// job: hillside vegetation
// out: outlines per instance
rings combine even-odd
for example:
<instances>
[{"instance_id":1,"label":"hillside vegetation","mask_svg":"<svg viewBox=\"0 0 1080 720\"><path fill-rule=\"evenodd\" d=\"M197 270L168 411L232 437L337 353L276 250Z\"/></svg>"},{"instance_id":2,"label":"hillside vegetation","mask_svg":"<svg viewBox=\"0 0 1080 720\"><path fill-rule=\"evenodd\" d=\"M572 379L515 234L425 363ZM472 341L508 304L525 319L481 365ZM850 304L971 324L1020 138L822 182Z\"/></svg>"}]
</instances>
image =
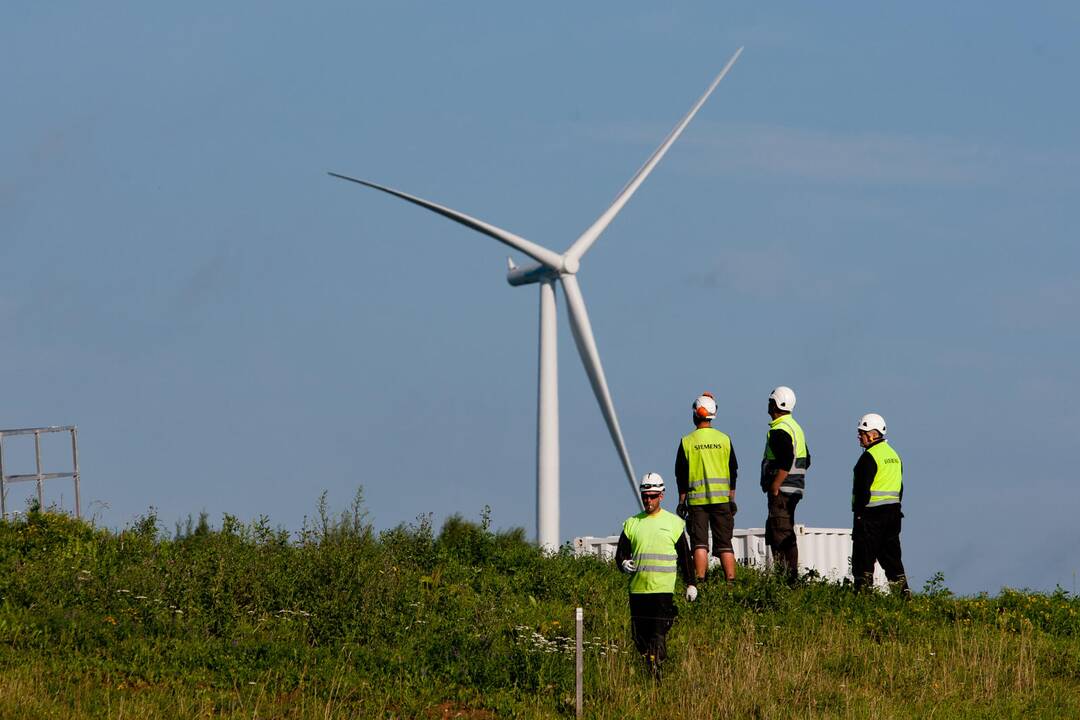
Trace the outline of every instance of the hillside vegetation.
<instances>
[{"instance_id":1,"label":"hillside vegetation","mask_svg":"<svg viewBox=\"0 0 1080 720\"><path fill-rule=\"evenodd\" d=\"M891 718L1080 717L1080 601L1064 591L1048 594L1006 590L994 597L953 598L938 577L908 602L809 579L793 589L768 575L742 569L733 587L710 582L695 605L681 603L663 683L654 683L643 670L629 639L625 577L597 559L542 555L519 531L491 532L485 513L478 524L452 517L437 533L426 519L378 534L371 529L359 499L348 512L330 516L321 502L315 517L296 536L275 528L264 517L248 524L227 515L213 528L205 517L166 533L152 513L120 533L38 510L0 525L0 718L423 718L574 717L573 608L585 608L585 716L593 718Z\"/></svg>"}]
</instances>

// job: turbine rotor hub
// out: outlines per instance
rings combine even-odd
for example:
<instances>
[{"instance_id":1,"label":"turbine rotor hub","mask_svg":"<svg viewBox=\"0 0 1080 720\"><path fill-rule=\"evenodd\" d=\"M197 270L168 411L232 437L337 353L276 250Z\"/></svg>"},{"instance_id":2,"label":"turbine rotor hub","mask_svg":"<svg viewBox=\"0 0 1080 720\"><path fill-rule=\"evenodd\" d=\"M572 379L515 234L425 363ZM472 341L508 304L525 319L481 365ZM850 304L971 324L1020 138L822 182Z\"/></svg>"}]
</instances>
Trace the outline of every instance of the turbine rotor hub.
<instances>
[{"instance_id":1,"label":"turbine rotor hub","mask_svg":"<svg viewBox=\"0 0 1080 720\"><path fill-rule=\"evenodd\" d=\"M563 255L561 271L564 274L576 274L580 268L580 262L578 258L571 256Z\"/></svg>"}]
</instances>

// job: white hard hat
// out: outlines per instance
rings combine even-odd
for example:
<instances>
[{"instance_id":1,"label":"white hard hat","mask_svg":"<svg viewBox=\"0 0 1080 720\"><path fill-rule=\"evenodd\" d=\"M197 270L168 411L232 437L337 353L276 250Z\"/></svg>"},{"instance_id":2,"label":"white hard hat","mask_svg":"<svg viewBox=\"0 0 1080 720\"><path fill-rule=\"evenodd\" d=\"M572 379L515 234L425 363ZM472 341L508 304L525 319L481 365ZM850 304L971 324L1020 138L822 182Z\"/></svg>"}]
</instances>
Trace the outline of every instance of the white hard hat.
<instances>
[{"instance_id":1,"label":"white hard hat","mask_svg":"<svg viewBox=\"0 0 1080 720\"><path fill-rule=\"evenodd\" d=\"M692 407L696 418L700 420L711 420L715 419L717 408L717 404L713 395L708 392L704 392L693 402Z\"/></svg>"},{"instance_id":2,"label":"white hard hat","mask_svg":"<svg viewBox=\"0 0 1080 720\"><path fill-rule=\"evenodd\" d=\"M876 430L880 432L882 436L886 436L886 423L884 419L881 415L874 413L868 413L861 418L858 426L858 430L865 432Z\"/></svg>"},{"instance_id":3,"label":"white hard hat","mask_svg":"<svg viewBox=\"0 0 1080 720\"><path fill-rule=\"evenodd\" d=\"M645 474L642 478L639 485L639 490L641 493L650 492L665 492L664 478L657 473L651 472Z\"/></svg>"},{"instance_id":4,"label":"white hard hat","mask_svg":"<svg viewBox=\"0 0 1080 720\"><path fill-rule=\"evenodd\" d=\"M790 388L786 386L780 386L773 389L768 398L773 401L778 409L788 412L792 411L796 402L795 392Z\"/></svg>"}]
</instances>

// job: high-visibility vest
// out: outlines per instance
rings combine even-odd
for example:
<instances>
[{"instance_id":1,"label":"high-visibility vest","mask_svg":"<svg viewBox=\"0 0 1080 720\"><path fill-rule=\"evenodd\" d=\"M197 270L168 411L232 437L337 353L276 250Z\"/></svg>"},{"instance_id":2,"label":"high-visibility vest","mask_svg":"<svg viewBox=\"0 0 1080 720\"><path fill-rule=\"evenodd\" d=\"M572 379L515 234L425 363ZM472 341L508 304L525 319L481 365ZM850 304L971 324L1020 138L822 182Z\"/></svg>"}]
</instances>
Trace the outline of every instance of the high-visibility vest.
<instances>
[{"instance_id":1,"label":"high-visibility vest","mask_svg":"<svg viewBox=\"0 0 1080 720\"><path fill-rule=\"evenodd\" d=\"M732 444L729 437L724 433L710 427L701 427L682 438L682 449L689 466L687 502L690 505L702 505L726 503L730 502L730 477L729 464Z\"/></svg>"},{"instance_id":2,"label":"high-visibility vest","mask_svg":"<svg viewBox=\"0 0 1080 720\"><path fill-rule=\"evenodd\" d=\"M677 568L676 543L681 539L685 525L681 518L661 508L656 514L652 515L642 512L627 519L623 527L623 532L630 541L632 554L637 570L630 578L629 593L672 593L675 587Z\"/></svg>"},{"instance_id":3,"label":"high-visibility vest","mask_svg":"<svg viewBox=\"0 0 1080 720\"><path fill-rule=\"evenodd\" d=\"M867 507L874 507L900 503L900 494L902 487L902 463L896 451L885 441L880 441L865 450L875 459L877 470L870 489L870 497Z\"/></svg>"},{"instance_id":4,"label":"high-visibility vest","mask_svg":"<svg viewBox=\"0 0 1080 720\"><path fill-rule=\"evenodd\" d=\"M775 467L775 457L769 445L769 434L774 430L782 430L791 437L794 451L794 459L787 476L782 483L780 491L787 494L802 495L805 488L805 477L808 464L808 451L804 433L801 427L790 414L784 414L770 422L769 433L767 433L762 469L762 483L763 487L772 480L772 476L778 468Z\"/></svg>"}]
</instances>

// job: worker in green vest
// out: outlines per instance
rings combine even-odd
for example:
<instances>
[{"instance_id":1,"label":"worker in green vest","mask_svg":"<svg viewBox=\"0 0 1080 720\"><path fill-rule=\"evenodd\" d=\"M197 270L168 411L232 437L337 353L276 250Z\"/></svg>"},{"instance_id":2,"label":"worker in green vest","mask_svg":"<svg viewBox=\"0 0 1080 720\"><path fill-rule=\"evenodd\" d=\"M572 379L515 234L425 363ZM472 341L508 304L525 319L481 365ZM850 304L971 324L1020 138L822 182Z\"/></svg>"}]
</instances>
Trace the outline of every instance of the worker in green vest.
<instances>
[{"instance_id":1,"label":"worker in green vest","mask_svg":"<svg viewBox=\"0 0 1080 720\"><path fill-rule=\"evenodd\" d=\"M900 539L902 514L901 505L903 494L902 460L885 438L887 429L883 416L870 412L861 418L857 428L859 444L864 450L853 469L852 509L854 514L852 537L853 543L852 568L856 590L872 586L875 562L880 564L891 586L906 596L910 594L902 559Z\"/></svg>"},{"instance_id":2,"label":"worker in green vest","mask_svg":"<svg viewBox=\"0 0 1080 720\"><path fill-rule=\"evenodd\" d=\"M799 561L797 538L795 532L795 510L804 493L806 472L810 466L811 459L803 430L791 415L796 399L792 388L780 385L769 394L768 413L771 419L761 469L761 488L767 497L768 514L765 527L765 539L771 550L774 562L781 567L790 582L797 581Z\"/></svg>"},{"instance_id":3,"label":"worker in green vest","mask_svg":"<svg viewBox=\"0 0 1080 720\"><path fill-rule=\"evenodd\" d=\"M681 439L676 454L675 473L679 496L677 514L686 520L690 543L693 552L696 581L701 584L706 575L711 527L712 554L719 559L727 581L732 582L735 577L735 559L732 541L734 526L736 483L738 466L732 443L728 435L712 427L717 411L717 404L713 395L705 391L692 404L691 422L695 425L695 430Z\"/></svg>"},{"instance_id":4,"label":"worker in green vest","mask_svg":"<svg viewBox=\"0 0 1080 720\"><path fill-rule=\"evenodd\" d=\"M686 599L692 603L697 597L697 590L692 573L689 547L684 534L684 521L661 507L665 489L663 477L656 473L647 473L640 481L639 489L644 510L625 521L615 555L616 566L629 575L629 599L632 633L636 647L655 678L660 679L661 665L667 654L666 637L677 615L673 599L677 575L680 571L686 584Z\"/></svg>"}]
</instances>

